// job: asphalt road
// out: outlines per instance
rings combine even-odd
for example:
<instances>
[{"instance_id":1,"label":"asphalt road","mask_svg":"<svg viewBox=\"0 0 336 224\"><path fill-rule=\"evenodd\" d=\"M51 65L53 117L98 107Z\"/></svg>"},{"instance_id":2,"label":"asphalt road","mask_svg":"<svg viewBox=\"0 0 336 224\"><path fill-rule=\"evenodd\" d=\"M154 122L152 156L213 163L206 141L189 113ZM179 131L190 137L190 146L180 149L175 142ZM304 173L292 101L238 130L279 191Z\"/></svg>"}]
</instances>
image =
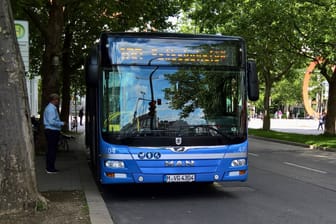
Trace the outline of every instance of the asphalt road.
<instances>
[{"instance_id":1,"label":"asphalt road","mask_svg":"<svg viewBox=\"0 0 336 224\"><path fill-rule=\"evenodd\" d=\"M216 183L212 185L198 184L168 185L126 185L110 186L103 189L102 194L113 219L116 224L152 224L174 224L178 223L189 224L222 223L273 224L303 224L319 224L336 223L336 153L312 150L296 146L250 139L249 166L249 181L242 183Z\"/></svg>"}]
</instances>

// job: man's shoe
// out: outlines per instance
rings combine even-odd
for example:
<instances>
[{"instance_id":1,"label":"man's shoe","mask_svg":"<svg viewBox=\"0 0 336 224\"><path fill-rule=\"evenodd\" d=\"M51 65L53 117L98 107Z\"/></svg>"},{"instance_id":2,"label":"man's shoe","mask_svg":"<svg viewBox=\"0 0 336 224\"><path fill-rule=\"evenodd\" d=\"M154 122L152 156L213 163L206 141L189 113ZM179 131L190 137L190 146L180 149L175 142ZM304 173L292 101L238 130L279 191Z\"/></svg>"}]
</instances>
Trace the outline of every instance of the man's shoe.
<instances>
[{"instance_id":1,"label":"man's shoe","mask_svg":"<svg viewBox=\"0 0 336 224\"><path fill-rule=\"evenodd\" d=\"M49 174L56 174L60 171L59 170L55 169L54 170L50 170L46 169L46 173Z\"/></svg>"}]
</instances>

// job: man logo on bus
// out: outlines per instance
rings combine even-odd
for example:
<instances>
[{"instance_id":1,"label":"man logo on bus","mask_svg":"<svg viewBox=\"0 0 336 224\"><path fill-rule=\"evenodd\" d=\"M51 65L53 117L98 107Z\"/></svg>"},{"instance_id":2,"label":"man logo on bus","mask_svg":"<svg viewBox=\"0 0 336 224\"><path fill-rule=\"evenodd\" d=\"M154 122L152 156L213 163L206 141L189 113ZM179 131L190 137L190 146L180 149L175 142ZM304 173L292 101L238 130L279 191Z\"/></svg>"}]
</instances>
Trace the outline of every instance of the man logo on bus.
<instances>
[{"instance_id":1,"label":"man logo on bus","mask_svg":"<svg viewBox=\"0 0 336 224\"><path fill-rule=\"evenodd\" d=\"M182 138L180 137L176 137L175 140L176 145L181 145L182 143Z\"/></svg>"},{"instance_id":2,"label":"man logo on bus","mask_svg":"<svg viewBox=\"0 0 336 224\"><path fill-rule=\"evenodd\" d=\"M175 152L184 152L188 149L187 148L183 147L173 147L172 151L173 150Z\"/></svg>"}]
</instances>

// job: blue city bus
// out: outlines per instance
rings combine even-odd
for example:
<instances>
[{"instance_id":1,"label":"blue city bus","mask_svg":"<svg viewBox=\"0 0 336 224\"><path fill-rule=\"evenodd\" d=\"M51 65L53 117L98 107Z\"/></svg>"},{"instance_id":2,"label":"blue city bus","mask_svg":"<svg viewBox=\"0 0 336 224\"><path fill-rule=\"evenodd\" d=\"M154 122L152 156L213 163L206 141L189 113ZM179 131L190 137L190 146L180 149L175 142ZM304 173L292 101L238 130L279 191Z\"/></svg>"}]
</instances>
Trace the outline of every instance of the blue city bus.
<instances>
[{"instance_id":1,"label":"blue city bus","mask_svg":"<svg viewBox=\"0 0 336 224\"><path fill-rule=\"evenodd\" d=\"M168 33L106 33L101 34L99 41L91 50L87 58L85 67L87 88L86 105L86 144L90 153L90 162L96 178L101 184L136 183L210 182L229 181L246 181L248 174L247 98L255 102L259 97L258 82L255 62L247 60L245 41L239 37L212 35L200 35Z\"/></svg>"}]
</instances>

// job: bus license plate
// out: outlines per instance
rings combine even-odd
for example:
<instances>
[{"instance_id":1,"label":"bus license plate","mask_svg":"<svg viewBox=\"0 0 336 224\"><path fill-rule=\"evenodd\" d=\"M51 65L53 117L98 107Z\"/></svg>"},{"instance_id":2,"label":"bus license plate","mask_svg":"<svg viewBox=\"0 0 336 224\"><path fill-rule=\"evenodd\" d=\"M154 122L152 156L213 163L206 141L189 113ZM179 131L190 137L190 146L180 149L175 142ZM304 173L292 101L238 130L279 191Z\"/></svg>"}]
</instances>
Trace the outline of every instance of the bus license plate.
<instances>
[{"instance_id":1,"label":"bus license plate","mask_svg":"<svg viewBox=\"0 0 336 224\"><path fill-rule=\"evenodd\" d=\"M195 175L193 174L182 174L180 175L166 175L166 182L170 183L177 182L194 182L195 180Z\"/></svg>"}]
</instances>

